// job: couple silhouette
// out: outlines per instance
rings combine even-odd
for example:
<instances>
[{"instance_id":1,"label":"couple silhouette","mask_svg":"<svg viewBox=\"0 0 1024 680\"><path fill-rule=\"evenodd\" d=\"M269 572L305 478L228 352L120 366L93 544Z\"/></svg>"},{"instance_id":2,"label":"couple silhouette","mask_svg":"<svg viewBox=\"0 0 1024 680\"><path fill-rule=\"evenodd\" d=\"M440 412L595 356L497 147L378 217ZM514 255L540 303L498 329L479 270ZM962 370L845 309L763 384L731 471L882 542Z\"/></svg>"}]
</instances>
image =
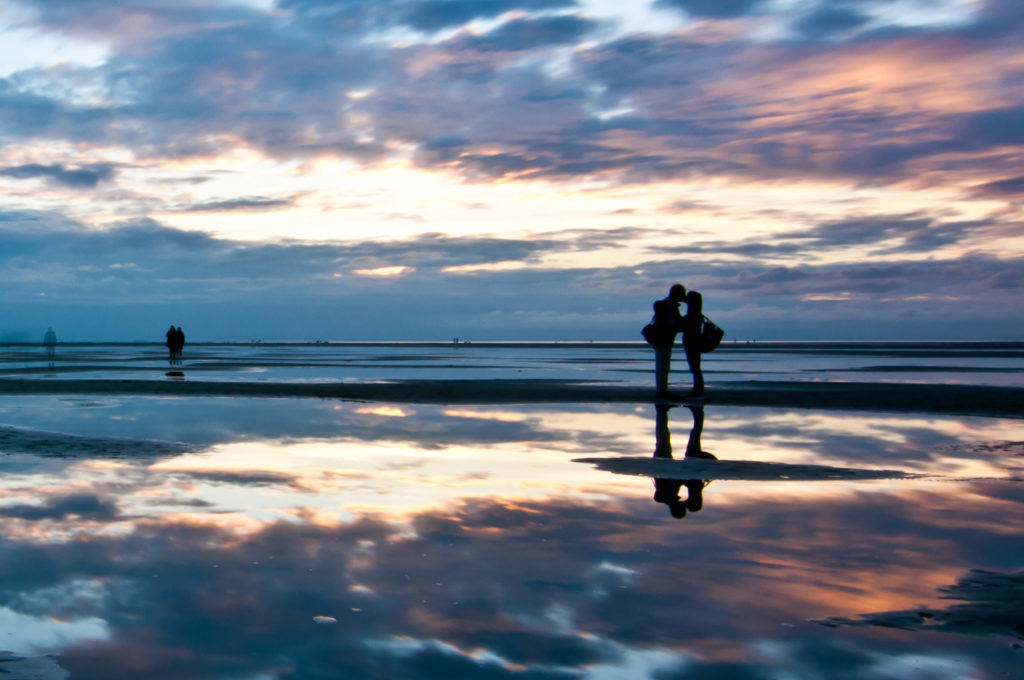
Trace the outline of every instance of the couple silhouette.
<instances>
[{"instance_id":1,"label":"couple silhouette","mask_svg":"<svg viewBox=\"0 0 1024 680\"><path fill-rule=\"evenodd\" d=\"M698 399L704 397L704 381L701 366L701 345L703 325L702 296L698 291L689 291L680 283L671 286L668 297L653 302L654 314L651 324L654 330L651 343L655 352L655 366L656 398L664 400ZM681 396L669 391L668 387L672 350L676 337L681 332L685 354L693 380L692 392L685 396ZM679 307L684 301L687 305L686 315L681 315Z\"/></svg>"}]
</instances>

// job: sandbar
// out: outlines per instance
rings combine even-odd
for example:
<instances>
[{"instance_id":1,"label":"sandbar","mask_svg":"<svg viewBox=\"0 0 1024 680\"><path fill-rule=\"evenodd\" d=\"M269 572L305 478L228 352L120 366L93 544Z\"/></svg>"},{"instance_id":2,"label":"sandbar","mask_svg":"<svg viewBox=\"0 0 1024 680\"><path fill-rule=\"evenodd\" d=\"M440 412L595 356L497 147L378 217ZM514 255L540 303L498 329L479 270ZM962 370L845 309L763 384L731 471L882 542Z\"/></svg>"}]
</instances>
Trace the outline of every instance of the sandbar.
<instances>
[{"instance_id":1,"label":"sandbar","mask_svg":"<svg viewBox=\"0 0 1024 680\"><path fill-rule=\"evenodd\" d=\"M463 379L397 380L374 382L323 382L205 381L186 378L154 379L0 379L0 395L76 394L129 395L156 397L266 397L289 398L306 397L377 402L456 404L625 403L653 403L654 395L650 388L596 382L542 379L472 380ZM755 406L780 408L853 410L1014 417L1024 417L1024 388L970 385L792 381L788 382L749 381L725 383L709 388L704 405Z\"/></svg>"},{"instance_id":2,"label":"sandbar","mask_svg":"<svg viewBox=\"0 0 1024 680\"><path fill-rule=\"evenodd\" d=\"M85 436L4 426L0 426L0 451L4 454L28 454L52 457L129 458L135 459L142 458L170 457L198 450L199 447L183 443L141 439Z\"/></svg>"}]
</instances>

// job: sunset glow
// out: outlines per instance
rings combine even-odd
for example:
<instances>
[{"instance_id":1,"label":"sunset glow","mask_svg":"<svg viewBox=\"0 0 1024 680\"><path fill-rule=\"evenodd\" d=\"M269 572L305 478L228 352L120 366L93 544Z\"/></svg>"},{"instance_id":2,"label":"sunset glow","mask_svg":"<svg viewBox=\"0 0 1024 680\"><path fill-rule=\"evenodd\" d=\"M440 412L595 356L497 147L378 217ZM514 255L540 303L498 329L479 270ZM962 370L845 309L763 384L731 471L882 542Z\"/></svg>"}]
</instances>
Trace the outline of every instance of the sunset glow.
<instances>
[{"instance_id":1,"label":"sunset glow","mask_svg":"<svg viewBox=\"0 0 1024 680\"><path fill-rule=\"evenodd\" d=\"M1014 0L883 2L647 0L626 5L598 0L325 2L321 0L265 0L188 3L2 0L0 12L0 250L6 333L31 335L54 324L66 340L145 338L167 316L183 321L195 339L447 339L452 328L474 328L473 339L635 339L652 301L677 280L704 292L706 310L738 339L1017 339L1024 331L1020 314L1008 314L1021 289L1024 66L1021 15Z\"/></svg>"}]
</instances>

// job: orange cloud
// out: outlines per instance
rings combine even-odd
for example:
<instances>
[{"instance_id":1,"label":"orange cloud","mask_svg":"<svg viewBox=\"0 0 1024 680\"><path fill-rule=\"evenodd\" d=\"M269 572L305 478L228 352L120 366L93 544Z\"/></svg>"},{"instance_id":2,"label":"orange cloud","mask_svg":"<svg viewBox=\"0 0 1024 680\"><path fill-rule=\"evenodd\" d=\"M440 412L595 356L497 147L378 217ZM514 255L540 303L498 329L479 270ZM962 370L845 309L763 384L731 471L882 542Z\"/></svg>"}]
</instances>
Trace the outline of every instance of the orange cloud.
<instances>
[{"instance_id":1,"label":"orange cloud","mask_svg":"<svg viewBox=\"0 0 1024 680\"><path fill-rule=\"evenodd\" d=\"M400 276L406 273L414 271L414 268L409 266L387 266L369 269L362 269L354 270L354 274L361 276L374 277L393 277Z\"/></svg>"}]
</instances>

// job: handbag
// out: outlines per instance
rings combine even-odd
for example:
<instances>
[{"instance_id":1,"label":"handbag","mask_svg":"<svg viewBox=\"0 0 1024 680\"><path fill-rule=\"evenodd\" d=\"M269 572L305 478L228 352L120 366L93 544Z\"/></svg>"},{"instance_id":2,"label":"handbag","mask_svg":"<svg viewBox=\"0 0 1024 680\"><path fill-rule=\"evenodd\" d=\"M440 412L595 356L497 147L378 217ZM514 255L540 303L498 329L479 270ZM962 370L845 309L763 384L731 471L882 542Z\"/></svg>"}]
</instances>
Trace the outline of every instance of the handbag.
<instances>
[{"instance_id":1,"label":"handbag","mask_svg":"<svg viewBox=\"0 0 1024 680\"><path fill-rule=\"evenodd\" d=\"M654 324L649 323L641 329L641 334L649 344L653 345L664 344L658 339L662 336L659 330Z\"/></svg>"},{"instance_id":2,"label":"handbag","mask_svg":"<svg viewBox=\"0 0 1024 680\"><path fill-rule=\"evenodd\" d=\"M661 345L666 344L667 335L664 329L654 324L654 319L653 316L651 322L644 326L641 330L641 334L648 343L652 345Z\"/></svg>"},{"instance_id":3,"label":"handbag","mask_svg":"<svg viewBox=\"0 0 1024 680\"><path fill-rule=\"evenodd\" d=\"M725 335L725 331L705 316L703 318L703 327L701 332L700 349L701 353L707 353L712 351L718 347Z\"/></svg>"}]
</instances>

